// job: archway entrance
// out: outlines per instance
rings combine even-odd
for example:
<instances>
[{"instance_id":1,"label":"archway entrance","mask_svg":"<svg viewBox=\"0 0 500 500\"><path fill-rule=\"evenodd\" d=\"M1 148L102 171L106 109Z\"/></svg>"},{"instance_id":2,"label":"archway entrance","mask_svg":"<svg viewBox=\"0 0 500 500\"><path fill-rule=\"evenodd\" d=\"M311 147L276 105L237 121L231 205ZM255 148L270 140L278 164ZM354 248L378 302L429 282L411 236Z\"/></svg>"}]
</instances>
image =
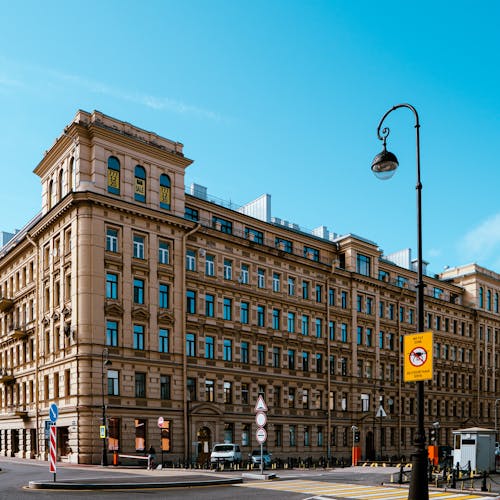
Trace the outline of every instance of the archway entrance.
<instances>
[{"instance_id":1,"label":"archway entrance","mask_svg":"<svg viewBox=\"0 0 500 500\"><path fill-rule=\"evenodd\" d=\"M209 461L211 449L211 432L209 428L204 426L199 429L197 433L198 450L197 451L197 464L203 464Z\"/></svg>"}]
</instances>

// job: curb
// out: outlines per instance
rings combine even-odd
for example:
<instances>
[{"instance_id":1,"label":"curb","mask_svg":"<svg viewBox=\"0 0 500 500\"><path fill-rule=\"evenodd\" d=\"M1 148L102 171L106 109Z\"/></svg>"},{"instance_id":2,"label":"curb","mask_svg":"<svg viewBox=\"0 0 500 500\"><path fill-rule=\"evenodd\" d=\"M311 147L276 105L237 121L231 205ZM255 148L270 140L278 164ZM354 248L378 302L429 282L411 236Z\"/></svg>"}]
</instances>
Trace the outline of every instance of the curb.
<instances>
[{"instance_id":1,"label":"curb","mask_svg":"<svg viewBox=\"0 0 500 500\"><path fill-rule=\"evenodd\" d=\"M149 489L171 488L178 487L190 487L233 484L238 484L243 482L243 478L235 478L233 479L222 479L182 482L183 481L167 482L124 483L84 483L37 481L30 481L28 487L30 489L59 490L100 490Z\"/></svg>"}]
</instances>

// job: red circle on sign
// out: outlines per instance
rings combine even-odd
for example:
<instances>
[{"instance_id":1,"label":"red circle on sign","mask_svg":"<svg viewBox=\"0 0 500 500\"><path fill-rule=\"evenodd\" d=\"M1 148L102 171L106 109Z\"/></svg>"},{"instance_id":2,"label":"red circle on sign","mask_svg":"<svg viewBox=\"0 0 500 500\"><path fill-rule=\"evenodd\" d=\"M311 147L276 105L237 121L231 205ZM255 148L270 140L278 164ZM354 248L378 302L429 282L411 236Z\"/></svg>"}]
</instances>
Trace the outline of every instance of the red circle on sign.
<instances>
[{"instance_id":1,"label":"red circle on sign","mask_svg":"<svg viewBox=\"0 0 500 500\"><path fill-rule=\"evenodd\" d=\"M267 433L265 429L266 428L259 427L256 432L256 439L259 444L263 444L267 439Z\"/></svg>"},{"instance_id":2,"label":"red circle on sign","mask_svg":"<svg viewBox=\"0 0 500 500\"><path fill-rule=\"evenodd\" d=\"M409 360L412 365L416 367L419 367L423 365L427 360L427 351L422 347L417 347L413 349L412 350L409 355Z\"/></svg>"}]
</instances>

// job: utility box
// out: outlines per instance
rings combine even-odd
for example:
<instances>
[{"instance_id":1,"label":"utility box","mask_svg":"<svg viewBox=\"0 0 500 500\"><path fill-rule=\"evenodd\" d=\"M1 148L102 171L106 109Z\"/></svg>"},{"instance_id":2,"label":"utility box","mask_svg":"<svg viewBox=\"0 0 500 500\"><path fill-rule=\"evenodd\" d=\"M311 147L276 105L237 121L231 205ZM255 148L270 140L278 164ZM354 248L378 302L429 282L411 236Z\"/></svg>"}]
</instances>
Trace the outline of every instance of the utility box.
<instances>
[{"instance_id":1,"label":"utility box","mask_svg":"<svg viewBox=\"0 0 500 500\"><path fill-rule=\"evenodd\" d=\"M453 457L453 465L456 466L458 462L460 469L465 469L470 462L471 470L485 472L495 472L495 430L475 427L453 431L454 444Z\"/></svg>"}]
</instances>

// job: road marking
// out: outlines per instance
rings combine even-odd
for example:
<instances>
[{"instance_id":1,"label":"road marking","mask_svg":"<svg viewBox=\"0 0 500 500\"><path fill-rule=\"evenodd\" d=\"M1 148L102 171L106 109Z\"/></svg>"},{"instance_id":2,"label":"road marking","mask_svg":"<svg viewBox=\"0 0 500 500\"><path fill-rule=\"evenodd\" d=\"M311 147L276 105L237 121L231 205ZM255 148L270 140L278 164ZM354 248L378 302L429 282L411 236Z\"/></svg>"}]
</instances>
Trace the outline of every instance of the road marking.
<instances>
[{"instance_id":1,"label":"road marking","mask_svg":"<svg viewBox=\"0 0 500 500\"><path fill-rule=\"evenodd\" d=\"M408 495L408 489L393 487L373 486L359 485L344 483L333 483L322 481L298 480L287 480L283 481L265 482L260 481L243 483L235 486L281 491L286 491L309 494L313 495L310 499L320 500L325 499L320 495L333 495L339 498L347 498L351 500L392 500L407 499ZM429 498L436 500L494 500L499 497L487 497L470 493L465 493L446 491L429 491Z\"/></svg>"}]
</instances>

